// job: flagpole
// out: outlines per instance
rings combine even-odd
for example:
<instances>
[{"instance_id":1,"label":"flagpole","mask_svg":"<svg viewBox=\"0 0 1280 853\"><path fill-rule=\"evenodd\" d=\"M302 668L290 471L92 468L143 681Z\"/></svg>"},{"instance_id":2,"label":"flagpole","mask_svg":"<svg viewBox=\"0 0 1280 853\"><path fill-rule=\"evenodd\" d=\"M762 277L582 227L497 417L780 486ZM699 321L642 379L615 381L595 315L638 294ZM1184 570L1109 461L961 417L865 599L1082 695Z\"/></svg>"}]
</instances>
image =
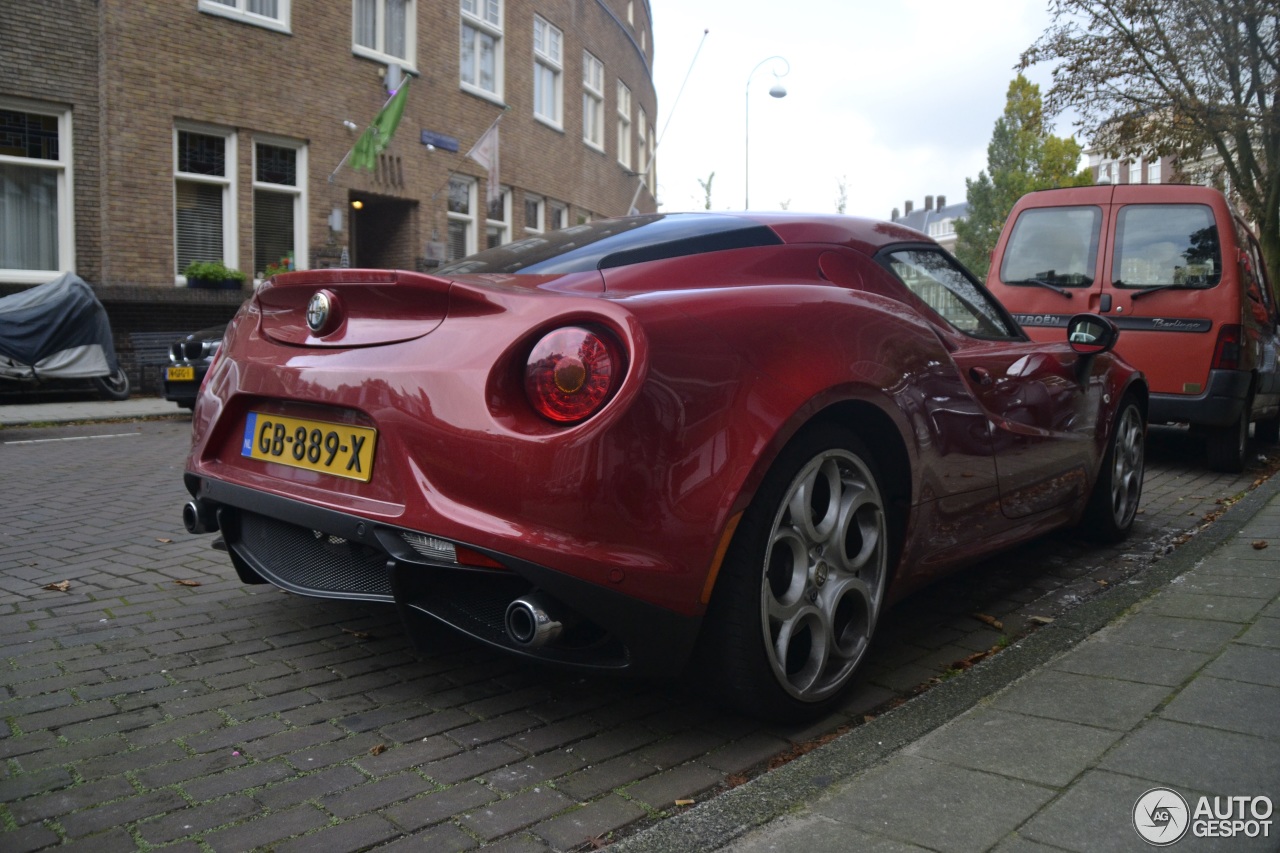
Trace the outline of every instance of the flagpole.
<instances>
[{"instance_id":1,"label":"flagpole","mask_svg":"<svg viewBox=\"0 0 1280 853\"><path fill-rule=\"evenodd\" d=\"M628 216L634 211L641 191L646 185L645 181L656 155L656 151L664 138L674 114L709 32L709 28L704 30L704 34L695 52L678 93L661 132L655 141L643 170L640 174L636 189L627 211Z\"/></svg>"}]
</instances>

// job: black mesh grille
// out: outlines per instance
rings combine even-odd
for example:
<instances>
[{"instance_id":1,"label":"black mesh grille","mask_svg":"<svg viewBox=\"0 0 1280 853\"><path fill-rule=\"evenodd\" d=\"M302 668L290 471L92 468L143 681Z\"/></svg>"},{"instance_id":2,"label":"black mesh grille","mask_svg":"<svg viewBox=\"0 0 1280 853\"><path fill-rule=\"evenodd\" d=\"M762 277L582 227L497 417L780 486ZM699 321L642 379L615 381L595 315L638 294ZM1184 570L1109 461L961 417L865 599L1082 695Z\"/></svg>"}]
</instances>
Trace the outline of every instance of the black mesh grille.
<instances>
[{"instance_id":1,"label":"black mesh grille","mask_svg":"<svg viewBox=\"0 0 1280 853\"><path fill-rule=\"evenodd\" d=\"M392 594L387 555L374 548L244 511L240 516L240 539L237 545L242 555L262 574L274 583L294 591L330 597L354 597L391 600Z\"/></svg>"}]
</instances>

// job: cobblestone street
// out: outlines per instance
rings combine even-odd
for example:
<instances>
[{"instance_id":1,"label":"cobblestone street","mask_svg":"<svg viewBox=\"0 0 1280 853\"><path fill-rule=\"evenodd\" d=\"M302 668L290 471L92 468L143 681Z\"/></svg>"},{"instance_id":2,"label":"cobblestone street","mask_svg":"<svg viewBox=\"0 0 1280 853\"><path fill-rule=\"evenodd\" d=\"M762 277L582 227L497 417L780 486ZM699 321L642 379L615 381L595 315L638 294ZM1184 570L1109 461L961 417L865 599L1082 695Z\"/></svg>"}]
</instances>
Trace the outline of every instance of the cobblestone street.
<instances>
[{"instance_id":1,"label":"cobblestone street","mask_svg":"<svg viewBox=\"0 0 1280 853\"><path fill-rule=\"evenodd\" d=\"M1180 429L1152 430L1141 513L1132 539L1113 549L1089 545L1066 533L1049 536L966 570L900 603L884 616L872 658L842 712L805 728L780 728L725 714L674 682L660 684L584 677L528 666L441 630L427 654L415 655L391 606L312 600L239 581L226 556L181 528L182 464L189 442L189 421L179 419L0 430L0 761L0 850L30 852L70 840L69 849L116 850L458 850L488 845L499 851L575 850L660 818L766 769L948 677L1088 598L1140 572L1221 512L1275 466L1257 454L1241 476L1208 473L1200 443Z\"/></svg>"}]
</instances>

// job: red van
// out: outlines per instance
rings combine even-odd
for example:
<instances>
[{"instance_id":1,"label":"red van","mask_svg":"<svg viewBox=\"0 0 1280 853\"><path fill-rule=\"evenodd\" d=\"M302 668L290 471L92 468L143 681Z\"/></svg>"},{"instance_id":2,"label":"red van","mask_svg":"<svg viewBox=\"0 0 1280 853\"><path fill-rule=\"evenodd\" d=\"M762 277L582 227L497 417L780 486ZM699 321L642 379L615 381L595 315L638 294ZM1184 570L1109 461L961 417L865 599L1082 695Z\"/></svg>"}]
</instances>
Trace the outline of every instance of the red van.
<instances>
[{"instance_id":1,"label":"red van","mask_svg":"<svg viewBox=\"0 0 1280 853\"><path fill-rule=\"evenodd\" d=\"M1150 389L1149 423L1186 423L1206 434L1210 467L1239 472L1244 466L1250 421L1256 423L1255 438L1268 442L1280 441L1280 370L1277 366L1278 324L1276 280L1268 276L1257 240L1219 191L1198 185L1100 185L1032 192L1019 200L1008 218L994 252L986 283L1035 341L1058 340L1072 315L1090 311L1110 318L1123 330L1115 351L1146 374Z\"/></svg>"}]
</instances>

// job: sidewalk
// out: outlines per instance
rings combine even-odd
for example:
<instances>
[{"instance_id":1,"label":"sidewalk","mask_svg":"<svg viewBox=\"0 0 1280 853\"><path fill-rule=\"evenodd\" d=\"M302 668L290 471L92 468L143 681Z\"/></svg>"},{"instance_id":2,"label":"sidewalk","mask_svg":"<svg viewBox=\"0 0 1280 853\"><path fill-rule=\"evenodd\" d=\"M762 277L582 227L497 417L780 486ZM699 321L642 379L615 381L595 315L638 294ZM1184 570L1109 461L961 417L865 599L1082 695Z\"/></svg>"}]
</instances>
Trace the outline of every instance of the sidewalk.
<instances>
[{"instance_id":1,"label":"sidewalk","mask_svg":"<svg viewBox=\"0 0 1280 853\"><path fill-rule=\"evenodd\" d=\"M124 401L87 400L82 401L25 403L0 405L0 426L14 426L30 424L143 418L150 417L188 415L187 411L174 403L157 397L133 397Z\"/></svg>"},{"instance_id":2,"label":"sidewalk","mask_svg":"<svg viewBox=\"0 0 1280 853\"><path fill-rule=\"evenodd\" d=\"M1143 797L1142 822L1159 844L1188 831L1171 849L1179 851L1276 851L1280 846L1280 768L1280 484L1270 481L1245 497L1217 523L1140 577L1077 609L989 660L809 754L617 844L619 853L721 849L734 853L856 851L1143 851L1153 849L1134 829L1135 805ZM1201 796L1220 813L1195 819ZM1158 786L1173 790L1143 796Z\"/></svg>"}]
</instances>

